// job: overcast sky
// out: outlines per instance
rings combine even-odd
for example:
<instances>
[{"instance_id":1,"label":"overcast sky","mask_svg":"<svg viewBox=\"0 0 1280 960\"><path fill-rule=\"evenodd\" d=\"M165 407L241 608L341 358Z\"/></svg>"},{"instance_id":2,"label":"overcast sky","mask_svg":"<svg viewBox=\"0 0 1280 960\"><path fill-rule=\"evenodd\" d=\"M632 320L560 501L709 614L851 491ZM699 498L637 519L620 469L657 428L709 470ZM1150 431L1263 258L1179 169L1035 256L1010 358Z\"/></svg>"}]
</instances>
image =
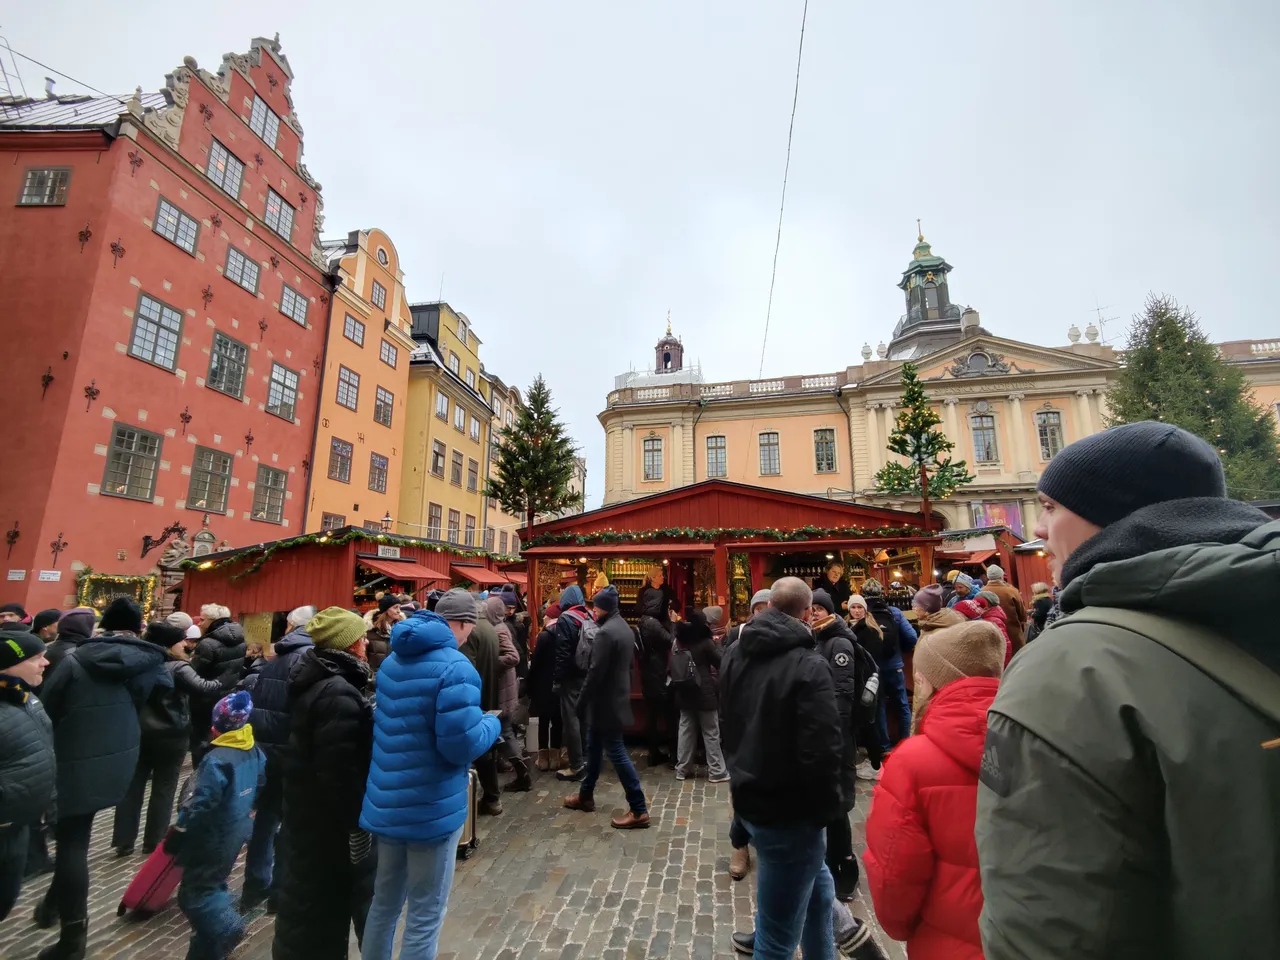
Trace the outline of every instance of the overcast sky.
<instances>
[{"instance_id":1,"label":"overcast sky","mask_svg":"<svg viewBox=\"0 0 1280 960\"><path fill-rule=\"evenodd\" d=\"M98 0L16 5L0 18L0 30L12 47L99 88L121 93L157 89L185 54L216 71L224 51L244 52L252 36L278 33L295 74L293 98L305 132L305 162L323 186L328 238L371 225L386 229L398 246L412 300L445 299L472 319L487 368L522 388L542 372L589 463L588 506L598 506L603 489L601 411L615 373L650 364L667 315L709 381L754 377L758 372L803 0L726 0L611 4L576 2L333 3L225 0L210 8L141 0L106 10ZM828 372L859 362L862 343L887 340L903 306L895 283L909 260L919 216L927 239L953 266L952 299L974 306L994 334L1060 346L1073 322L1084 328L1100 302L1116 343L1149 291L1168 292L1196 310L1214 339L1277 337L1271 261L1280 249L1280 114L1273 99L1280 84L1280 5L1271 0L1061 0L1057 3L811 0L765 376ZM19 60L28 91L40 95L45 70Z\"/></svg>"}]
</instances>

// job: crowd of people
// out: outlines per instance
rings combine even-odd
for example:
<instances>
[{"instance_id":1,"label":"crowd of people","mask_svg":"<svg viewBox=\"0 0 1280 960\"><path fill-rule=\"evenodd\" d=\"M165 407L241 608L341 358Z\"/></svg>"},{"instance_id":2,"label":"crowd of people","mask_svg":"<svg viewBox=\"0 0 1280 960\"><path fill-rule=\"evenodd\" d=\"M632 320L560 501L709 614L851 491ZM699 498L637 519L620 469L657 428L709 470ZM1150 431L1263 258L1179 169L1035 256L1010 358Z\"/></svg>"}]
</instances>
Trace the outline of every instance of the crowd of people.
<instances>
[{"instance_id":1,"label":"crowd of people","mask_svg":"<svg viewBox=\"0 0 1280 960\"><path fill-rule=\"evenodd\" d=\"M95 813L112 807L115 854L170 855L184 870L178 901L191 926L190 959L226 958L245 933L245 915L263 904L275 915L274 958L345 958L353 929L366 960L390 960L403 921L401 957L435 958L457 854L478 813L500 817L502 793L530 790L537 770L576 785L563 807L590 815L606 756L626 794L627 810L609 821L620 831L650 826L648 799L623 736L632 726L632 673L640 675L647 763L730 786L731 878L756 877L755 929L731 935L735 951L769 960L884 957L870 927L849 910L863 878L879 924L914 960L1049 957L1272 957L1280 938L1280 645L1245 619L1254 600L1280 587L1280 523L1228 497L1214 449L1174 426L1152 422L1114 428L1066 447L1040 478L1040 528L1056 585L1035 584L1030 605L994 564L980 578L960 571L915 592L908 617L872 578L855 590L837 562L814 585L786 576L751 597L749 618L729 627L719 606L682 612L659 566L640 589L635 627L622 616L618 591L601 576L589 592L573 584L544 609L534 638L517 593L432 592L423 603L387 594L370 613L298 607L276 643L256 650L223 606L145 624L135 602L118 597L103 612L0 609L0 920L11 910L25 877L47 869L46 833L57 841L51 885L34 912L38 926L60 928L40 960L74 960L86 956L89 840ZM850 825L859 778L873 786L861 858ZM227 885L236 858L247 845L245 880L237 900ZM172 812L187 754L195 768ZM530 718L537 717L537 752L524 749Z\"/></svg>"}]
</instances>

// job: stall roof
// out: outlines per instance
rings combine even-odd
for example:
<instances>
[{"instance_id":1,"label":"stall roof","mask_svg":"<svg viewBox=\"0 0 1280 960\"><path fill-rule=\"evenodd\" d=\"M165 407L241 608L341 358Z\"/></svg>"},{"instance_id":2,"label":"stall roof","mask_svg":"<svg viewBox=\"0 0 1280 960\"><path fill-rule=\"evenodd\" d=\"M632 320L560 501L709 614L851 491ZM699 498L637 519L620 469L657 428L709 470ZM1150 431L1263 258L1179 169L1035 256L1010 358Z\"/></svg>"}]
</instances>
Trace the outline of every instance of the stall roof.
<instances>
[{"instance_id":1,"label":"stall roof","mask_svg":"<svg viewBox=\"0 0 1280 960\"><path fill-rule=\"evenodd\" d=\"M526 528L521 530L522 541L529 545L542 536L683 528L752 529L796 529L804 527L835 528L923 527L923 517L920 513L900 511L716 479L712 479L536 525L531 538ZM564 555L578 549L569 542L559 554ZM523 555L549 555L533 553L541 547L524 548ZM620 546L612 552L621 554L631 548Z\"/></svg>"},{"instance_id":2,"label":"stall roof","mask_svg":"<svg viewBox=\"0 0 1280 960\"><path fill-rule=\"evenodd\" d=\"M956 564L982 564L998 554L996 550L982 550L956 554L938 552L936 556L936 561Z\"/></svg>"},{"instance_id":3,"label":"stall roof","mask_svg":"<svg viewBox=\"0 0 1280 960\"><path fill-rule=\"evenodd\" d=\"M473 583L485 586L507 583L508 579L504 575L481 566L454 564L449 568L455 576Z\"/></svg>"},{"instance_id":4,"label":"stall roof","mask_svg":"<svg viewBox=\"0 0 1280 960\"><path fill-rule=\"evenodd\" d=\"M571 544L550 545L523 549L522 555L535 558L575 556L590 557L628 557L652 556L673 557L688 556L692 557L711 556L714 552L714 545L710 543L618 543L614 544L579 545Z\"/></svg>"},{"instance_id":5,"label":"stall roof","mask_svg":"<svg viewBox=\"0 0 1280 960\"><path fill-rule=\"evenodd\" d=\"M449 580L451 575L410 560L399 560L379 558L371 558L357 555L357 562L374 570L396 579L422 581L430 581Z\"/></svg>"}]
</instances>

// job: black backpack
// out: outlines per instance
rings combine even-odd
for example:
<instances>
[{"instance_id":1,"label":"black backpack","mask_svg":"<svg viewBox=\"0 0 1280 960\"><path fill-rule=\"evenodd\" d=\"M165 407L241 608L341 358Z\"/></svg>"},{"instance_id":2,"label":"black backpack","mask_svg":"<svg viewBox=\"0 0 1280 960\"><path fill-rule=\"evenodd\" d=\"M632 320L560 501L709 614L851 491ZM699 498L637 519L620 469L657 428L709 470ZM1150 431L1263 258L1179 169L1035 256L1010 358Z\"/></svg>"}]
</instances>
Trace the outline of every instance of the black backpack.
<instances>
[{"instance_id":1,"label":"black backpack","mask_svg":"<svg viewBox=\"0 0 1280 960\"><path fill-rule=\"evenodd\" d=\"M675 693L692 693L699 690L700 684L696 664L689 649L680 645L677 641L673 641L668 667L668 684Z\"/></svg>"}]
</instances>

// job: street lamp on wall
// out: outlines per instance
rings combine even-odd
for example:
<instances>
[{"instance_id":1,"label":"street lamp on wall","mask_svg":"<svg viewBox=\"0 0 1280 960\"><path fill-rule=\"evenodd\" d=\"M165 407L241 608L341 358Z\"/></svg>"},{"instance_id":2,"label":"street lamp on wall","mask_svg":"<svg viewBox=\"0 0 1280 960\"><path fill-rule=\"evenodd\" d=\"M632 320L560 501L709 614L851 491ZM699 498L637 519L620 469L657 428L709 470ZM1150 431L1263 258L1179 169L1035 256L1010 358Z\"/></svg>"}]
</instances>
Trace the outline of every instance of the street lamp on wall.
<instances>
[{"instance_id":1,"label":"street lamp on wall","mask_svg":"<svg viewBox=\"0 0 1280 960\"><path fill-rule=\"evenodd\" d=\"M394 522L388 510L381 521L382 533L391 533Z\"/></svg>"}]
</instances>

